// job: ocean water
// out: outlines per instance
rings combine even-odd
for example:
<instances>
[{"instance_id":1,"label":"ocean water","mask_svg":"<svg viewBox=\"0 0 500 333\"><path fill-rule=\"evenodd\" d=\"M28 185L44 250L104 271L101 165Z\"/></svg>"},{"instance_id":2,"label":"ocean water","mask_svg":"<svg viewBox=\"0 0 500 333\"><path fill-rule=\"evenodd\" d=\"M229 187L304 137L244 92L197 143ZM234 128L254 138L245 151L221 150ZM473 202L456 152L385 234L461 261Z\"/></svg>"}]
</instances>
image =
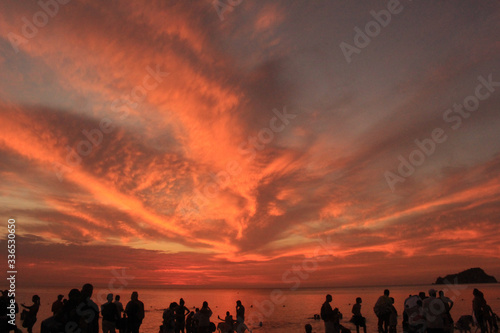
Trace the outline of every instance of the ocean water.
<instances>
[{"instance_id":1,"label":"ocean water","mask_svg":"<svg viewBox=\"0 0 500 333\"><path fill-rule=\"evenodd\" d=\"M293 291L288 288L276 289L138 289L139 299L144 302L146 312L141 331L145 333L157 333L161 324L163 310L173 301L178 302L182 296L188 308L201 307L203 301L207 301L213 312L212 321L218 323L217 315L223 318L227 310L235 317L235 302L241 300L246 309L246 322L255 332L266 333L304 332L304 324L312 324L313 332L324 332L323 321L311 319L315 314L319 314L327 292L333 296L332 307L337 307L343 315L342 324L355 332L355 326L348 322L351 317L351 309L356 297L362 297L362 314L367 318L367 333L377 333L377 321L372 307L385 288L391 289L391 297L395 297L395 306L398 312L398 332L402 332L401 324L404 300L411 294L416 294L420 291L427 291L431 288L445 291L445 295L455 302L451 314L455 321L461 316L472 313L472 289L477 288L483 292L487 301L495 313L500 313L500 284L482 284L478 285L430 286L432 285L381 287L366 287L298 289ZM40 322L51 315L50 308L59 293L67 296L69 289L51 288L47 289L28 289L18 290L16 302L31 305L31 295L38 294L41 298L41 306L34 329L35 333L40 332ZM98 305L102 304L104 296L109 292L103 289L96 289L92 298ZM125 306L129 299L132 290L123 289L119 293ZM258 326L262 321L262 327Z\"/></svg>"}]
</instances>

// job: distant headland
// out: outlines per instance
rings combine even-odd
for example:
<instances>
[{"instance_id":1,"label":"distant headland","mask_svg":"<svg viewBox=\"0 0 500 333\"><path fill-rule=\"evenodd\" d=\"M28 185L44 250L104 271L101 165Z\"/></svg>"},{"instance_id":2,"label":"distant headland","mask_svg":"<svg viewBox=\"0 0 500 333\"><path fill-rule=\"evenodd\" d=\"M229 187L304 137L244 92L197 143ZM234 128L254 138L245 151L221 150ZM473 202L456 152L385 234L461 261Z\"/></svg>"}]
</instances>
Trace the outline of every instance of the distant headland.
<instances>
[{"instance_id":1,"label":"distant headland","mask_svg":"<svg viewBox=\"0 0 500 333\"><path fill-rule=\"evenodd\" d=\"M471 268L456 274L451 274L444 277L438 277L434 284L465 284L488 283L498 283L495 277L486 274L483 269L479 268Z\"/></svg>"}]
</instances>

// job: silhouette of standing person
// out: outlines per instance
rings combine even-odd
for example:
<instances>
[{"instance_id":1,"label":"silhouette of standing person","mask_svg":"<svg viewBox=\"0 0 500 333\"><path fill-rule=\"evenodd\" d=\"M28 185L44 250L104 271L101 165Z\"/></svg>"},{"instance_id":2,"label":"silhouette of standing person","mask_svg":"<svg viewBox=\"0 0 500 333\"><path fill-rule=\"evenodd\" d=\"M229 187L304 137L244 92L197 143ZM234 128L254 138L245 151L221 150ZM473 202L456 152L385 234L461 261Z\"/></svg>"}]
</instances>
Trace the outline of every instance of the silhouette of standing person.
<instances>
[{"instance_id":1,"label":"silhouette of standing person","mask_svg":"<svg viewBox=\"0 0 500 333\"><path fill-rule=\"evenodd\" d=\"M379 297L374 307L374 311L378 319L378 333L387 333L389 324L390 316L390 305L391 305L389 296L390 292L388 289L385 289L383 295Z\"/></svg>"},{"instance_id":2,"label":"silhouette of standing person","mask_svg":"<svg viewBox=\"0 0 500 333\"><path fill-rule=\"evenodd\" d=\"M126 323L126 318L122 318L122 312L124 315L124 309L123 305L120 300L120 295L115 295L115 299L114 304L116 305L118 312L118 319L116 323L116 327L119 331L121 333L125 333Z\"/></svg>"},{"instance_id":3,"label":"silhouette of standing person","mask_svg":"<svg viewBox=\"0 0 500 333\"><path fill-rule=\"evenodd\" d=\"M442 300L436 297L437 294L435 289L429 289L429 297L423 300L422 305L423 311L425 315L426 323L427 333L444 333L444 322L443 318L445 315L445 306Z\"/></svg>"},{"instance_id":4,"label":"silhouette of standing person","mask_svg":"<svg viewBox=\"0 0 500 333\"><path fill-rule=\"evenodd\" d=\"M210 333L210 316L211 318L213 312L212 311L208 306L208 302L204 301L202 307L199 312L199 318L198 333Z\"/></svg>"},{"instance_id":5,"label":"silhouette of standing person","mask_svg":"<svg viewBox=\"0 0 500 333\"><path fill-rule=\"evenodd\" d=\"M116 333L116 325L117 321L120 317L117 307L115 303L113 303L113 294L107 294L107 303L101 305L102 323L102 329L103 333Z\"/></svg>"},{"instance_id":6,"label":"silhouette of standing person","mask_svg":"<svg viewBox=\"0 0 500 333\"><path fill-rule=\"evenodd\" d=\"M93 285L88 283L84 284L81 290L81 296L80 303L77 308L77 312L81 317L80 323L80 327L83 333L99 333L99 308L95 302L91 299L93 292Z\"/></svg>"},{"instance_id":7,"label":"silhouette of standing person","mask_svg":"<svg viewBox=\"0 0 500 333\"><path fill-rule=\"evenodd\" d=\"M454 322L450 312L454 304L454 302L449 298L444 295L444 291L440 290L439 293L439 298L443 303L445 306L444 326L445 330L451 333L453 333L454 329Z\"/></svg>"},{"instance_id":8,"label":"silhouette of standing person","mask_svg":"<svg viewBox=\"0 0 500 333\"><path fill-rule=\"evenodd\" d=\"M191 312L185 305L183 298L181 298L179 304L175 309L175 333L180 333L180 332L184 333L185 327L185 321L186 315L190 313Z\"/></svg>"},{"instance_id":9,"label":"silhouette of standing person","mask_svg":"<svg viewBox=\"0 0 500 333\"><path fill-rule=\"evenodd\" d=\"M475 288L473 291L473 297L474 295L473 304L473 312L475 317L478 324L478 328L480 328L481 333L485 333L487 329L485 322L486 302L484 298L484 294L482 292Z\"/></svg>"},{"instance_id":10,"label":"silhouette of standing person","mask_svg":"<svg viewBox=\"0 0 500 333\"><path fill-rule=\"evenodd\" d=\"M138 299L138 295L137 291L133 291L131 295L131 301L128 302L125 309L125 312L127 316L127 333L139 333L139 329L141 325L144 318L144 306L143 302Z\"/></svg>"},{"instance_id":11,"label":"silhouette of standing person","mask_svg":"<svg viewBox=\"0 0 500 333\"><path fill-rule=\"evenodd\" d=\"M29 306L24 305L26 304L21 304L24 308L28 309L28 311L25 316L25 318L22 324L23 327L27 328L28 333L32 333L32 329L37 320L37 315L40 305L40 297L37 295L33 295L32 299L33 305Z\"/></svg>"},{"instance_id":12,"label":"silhouette of standing person","mask_svg":"<svg viewBox=\"0 0 500 333\"><path fill-rule=\"evenodd\" d=\"M196 332L194 326L194 317L195 313L193 311L189 313L186 319L186 333L194 333Z\"/></svg>"},{"instance_id":13,"label":"silhouette of standing person","mask_svg":"<svg viewBox=\"0 0 500 333\"><path fill-rule=\"evenodd\" d=\"M237 332L239 333L243 332L243 329L247 329L250 332L252 332L252 330L248 328L246 324L244 323L245 317L245 309L240 300L239 299L236 303L236 307L237 327Z\"/></svg>"},{"instance_id":14,"label":"silhouette of standing person","mask_svg":"<svg viewBox=\"0 0 500 333\"><path fill-rule=\"evenodd\" d=\"M392 297L390 297L391 302L390 309L389 329L389 332L392 333L397 333L397 320L398 314L396 309L394 306L394 298Z\"/></svg>"},{"instance_id":15,"label":"silhouette of standing person","mask_svg":"<svg viewBox=\"0 0 500 333\"><path fill-rule=\"evenodd\" d=\"M64 295L58 295L57 298L57 300L53 302L51 309L53 315L57 315L60 311L62 311L64 305L63 302Z\"/></svg>"},{"instance_id":16,"label":"silhouette of standing person","mask_svg":"<svg viewBox=\"0 0 500 333\"><path fill-rule=\"evenodd\" d=\"M352 310L353 316L351 320L351 321L356 327L356 332L359 333L359 327L363 327L364 333L366 333L366 319L362 316L361 311L361 307L362 299L359 297L356 298L356 303L353 305Z\"/></svg>"},{"instance_id":17,"label":"silhouette of standing person","mask_svg":"<svg viewBox=\"0 0 500 333\"><path fill-rule=\"evenodd\" d=\"M321 308L321 318L324 322L325 326L325 333L335 333L335 315L332 308L330 304L332 301L332 297L330 294L326 294L326 299Z\"/></svg>"},{"instance_id":18,"label":"silhouette of standing person","mask_svg":"<svg viewBox=\"0 0 500 333\"><path fill-rule=\"evenodd\" d=\"M174 333L175 331L175 309L179 306L174 302L169 305L169 306L163 313L162 317L163 319L163 331L161 332L168 333Z\"/></svg>"}]
</instances>

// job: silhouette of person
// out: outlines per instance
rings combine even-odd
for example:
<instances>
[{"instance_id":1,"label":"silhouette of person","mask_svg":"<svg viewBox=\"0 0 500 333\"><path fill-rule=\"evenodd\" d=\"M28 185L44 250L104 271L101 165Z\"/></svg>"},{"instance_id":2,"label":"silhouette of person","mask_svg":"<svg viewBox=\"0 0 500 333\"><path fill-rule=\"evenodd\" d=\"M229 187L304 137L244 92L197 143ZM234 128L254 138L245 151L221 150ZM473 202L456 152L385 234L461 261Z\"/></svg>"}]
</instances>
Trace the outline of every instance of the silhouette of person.
<instances>
[{"instance_id":1,"label":"silhouette of person","mask_svg":"<svg viewBox=\"0 0 500 333\"><path fill-rule=\"evenodd\" d=\"M245 309L240 300L239 299L236 303L236 307L237 325L237 332L239 333L243 332L243 329L245 329L249 331L250 332L252 332L252 330L248 328L246 324L244 323L245 317Z\"/></svg>"},{"instance_id":2,"label":"silhouette of person","mask_svg":"<svg viewBox=\"0 0 500 333\"><path fill-rule=\"evenodd\" d=\"M306 324L305 327L305 332L308 333L312 333L312 326L310 324Z\"/></svg>"},{"instance_id":3,"label":"silhouette of person","mask_svg":"<svg viewBox=\"0 0 500 333\"><path fill-rule=\"evenodd\" d=\"M209 302L204 301L202 307L199 311L199 320L198 333L210 333L210 317L211 317L213 313L211 309L209 308L208 303Z\"/></svg>"},{"instance_id":4,"label":"silhouette of person","mask_svg":"<svg viewBox=\"0 0 500 333\"><path fill-rule=\"evenodd\" d=\"M224 323L223 325L223 329L221 329L221 333L233 333L234 331L234 327L235 321L229 311L227 311L226 314L225 318L223 319L218 316L218 319L222 321Z\"/></svg>"},{"instance_id":5,"label":"silhouette of person","mask_svg":"<svg viewBox=\"0 0 500 333\"><path fill-rule=\"evenodd\" d=\"M321 308L321 310L320 314L321 318L324 322L325 326L325 333L336 333L335 330L335 315L333 310L330 304L331 303L333 299L331 295L327 293L326 298L326 299Z\"/></svg>"},{"instance_id":6,"label":"silhouette of person","mask_svg":"<svg viewBox=\"0 0 500 333\"><path fill-rule=\"evenodd\" d=\"M163 317L162 315L163 321L163 331L161 332L168 333L174 333L175 329L175 310L178 306L176 302L172 302L167 309L163 312Z\"/></svg>"},{"instance_id":7,"label":"silhouette of person","mask_svg":"<svg viewBox=\"0 0 500 333\"><path fill-rule=\"evenodd\" d=\"M497 315L492 311L491 307L487 304L486 304L484 309L484 313L485 325L487 324L489 327L489 331L490 333L497 332L498 332L498 330Z\"/></svg>"},{"instance_id":8,"label":"silhouette of person","mask_svg":"<svg viewBox=\"0 0 500 333\"><path fill-rule=\"evenodd\" d=\"M139 329L145 316L144 311L144 306L143 302L138 299L138 295L137 291L133 291L131 295L131 301L128 302L125 309L125 312L127 316L127 333L139 333Z\"/></svg>"},{"instance_id":9,"label":"silhouette of person","mask_svg":"<svg viewBox=\"0 0 500 333\"><path fill-rule=\"evenodd\" d=\"M351 321L356 327L356 332L359 333L359 327L363 327L364 333L366 333L366 319L362 316L361 311L361 307L362 299L359 297L356 298L356 303L353 305L352 310L353 316L351 320Z\"/></svg>"},{"instance_id":10,"label":"silhouette of person","mask_svg":"<svg viewBox=\"0 0 500 333\"><path fill-rule=\"evenodd\" d=\"M125 315L123 305L120 300L121 299L120 295L115 295L115 299L114 304L116 305L118 313L118 319L116 323L116 327L119 331L120 333L124 333L126 328L126 319L124 316L122 319L122 314Z\"/></svg>"},{"instance_id":11,"label":"silhouette of person","mask_svg":"<svg viewBox=\"0 0 500 333\"><path fill-rule=\"evenodd\" d=\"M186 333L195 333L197 332L197 328L194 327L194 318L195 312L190 312L187 317L186 320ZM198 309L197 309L198 311L200 310Z\"/></svg>"},{"instance_id":12,"label":"silhouette of person","mask_svg":"<svg viewBox=\"0 0 500 333\"><path fill-rule=\"evenodd\" d=\"M37 295L33 295L32 298L33 305L29 306L24 305L26 304L21 304L24 308L28 309L28 311L22 324L23 327L27 328L28 333L32 333L32 329L37 320L37 315L40 305L40 297Z\"/></svg>"},{"instance_id":13,"label":"silhouette of person","mask_svg":"<svg viewBox=\"0 0 500 333\"><path fill-rule=\"evenodd\" d=\"M485 322L486 302L484 298L484 294L482 292L475 288L473 291L473 297L474 295L473 304L473 312L475 317L478 324L478 328L480 328L481 333L486 333L487 329Z\"/></svg>"},{"instance_id":14,"label":"silhouette of person","mask_svg":"<svg viewBox=\"0 0 500 333\"><path fill-rule=\"evenodd\" d=\"M388 289L385 289L383 295L379 297L374 307L374 311L378 319L378 333L387 333L389 324L390 316L390 305L391 305L389 296L390 292Z\"/></svg>"},{"instance_id":15,"label":"silhouette of person","mask_svg":"<svg viewBox=\"0 0 500 333\"><path fill-rule=\"evenodd\" d=\"M444 295L444 291L440 290L438 294L439 294L439 298L443 303L445 306L445 314L443 318L444 322L444 327L445 331L447 331L451 333L453 333L454 329L454 322L450 312L454 304L454 302L449 298Z\"/></svg>"},{"instance_id":16,"label":"silhouette of person","mask_svg":"<svg viewBox=\"0 0 500 333\"><path fill-rule=\"evenodd\" d=\"M426 320L427 333L444 333L444 323L443 318L445 314L445 306L442 300L436 297L436 290L430 288L429 293L429 297L422 301L422 305Z\"/></svg>"},{"instance_id":17,"label":"silhouette of person","mask_svg":"<svg viewBox=\"0 0 500 333\"><path fill-rule=\"evenodd\" d=\"M396 309L394 306L394 298L392 297L390 297L391 304L390 307L389 330L389 332L392 333L397 333L397 320L398 314Z\"/></svg>"},{"instance_id":18,"label":"silhouette of person","mask_svg":"<svg viewBox=\"0 0 500 333\"><path fill-rule=\"evenodd\" d=\"M179 305L174 309L175 313L175 333L179 333L182 332L184 333L185 325L185 321L186 315L190 313L191 312L185 305L183 298L181 298L179 302Z\"/></svg>"},{"instance_id":19,"label":"silhouette of person","mask_svg":"<svg viewBox=\"0 0 500 333\"><path fill-rule=\"evenodd\" d=\"M57 300L52 303L51 312L52 310L53 315L55 315L62 311L64 305L63 302L64 295L58 295L57 298Z\"/></svg>"},{"instance_id":20,"label":"silhouette of person","mask_svg":"<svg viewBox=\"0 0 500 333\"><path fill-rule=\"evenodd\" d=\"M0 290L1 295L0 298L0 332L7 332L14 331L15 333L22 332L16 325L16 320L12 321L16 317L19 312L19 308L17 303L13 297L9 297L9 293L8 290L2 291ZM11 307L11 304L14 304L14 318L11 317L11 310L7 308Z\"/></svg>"},{"instance_id":21,"label":"silhouette of person","mask_svg":"<svg viewBox=\"0 0 500 333\"><path fill-rule=\"evenodd\" d=\"M102 329L103 333L116 333L116 323L120 317L117 306L113 301L113 294L107 294L107 303L101 305L102 323Z\"/></svg>"},{"instance_id":22,"label":"silhouette of person","mask_svg":"<svg viewBox=\"0 0 500 333\"><path fill-rule=\"evenodd\" d=\"M93 292L93 285L88 283L84 284L81 290L81 296L80 303L77 309L77 314L81 314L81 318L79 327L81 328L83 333L99 333L99 308L95 302L91 299Z\"/></svg>"}]
</instances>

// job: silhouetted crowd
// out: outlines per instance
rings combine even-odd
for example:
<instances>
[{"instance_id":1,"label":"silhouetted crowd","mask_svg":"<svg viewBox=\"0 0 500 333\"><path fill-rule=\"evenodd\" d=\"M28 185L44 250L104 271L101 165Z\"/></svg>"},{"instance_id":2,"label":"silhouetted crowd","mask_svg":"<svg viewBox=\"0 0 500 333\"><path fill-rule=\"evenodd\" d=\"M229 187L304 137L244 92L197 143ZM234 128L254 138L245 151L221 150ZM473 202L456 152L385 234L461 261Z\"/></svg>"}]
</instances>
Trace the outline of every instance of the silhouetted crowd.
<instances>
[{"instance_id":1,"label":"silhouetted crowd","mask_svg":"<svg viewBox=\"0 0 500 333\"><path fill-rule=\"evenodd\" d=\"M93 289L92 284L86 284L80 289L71 289L66 300L63 295L59 295L52 305L53 316L42 321L40 325L40 333L99 333L99 315L102 314L102 333L116 333L117 328L121 333L138 333L144 317L144 305L138 298L138 292L132 292L130 300L124 309L118 294L113 302L113 294L107 294L107 302L101 305L100 309L92 299ZM4 304L7 305L7 313L0 313L0 332L22 332L15 323L15 315L19 310L13 298L9 297L6 290L0 298L1 310L5 309ZM34 325L37 321L37 315L40 304L40 298L36 295L32 297L33 305L29 306L22 304L25 309L21 314L22 327L26 328L31 333ZM11 317L8 307L10 303L15 304Z\"/></svg>"},{"instance_id":2,"label":"silhouetted crowd","mask_svg":"<svg viewBox=\"0 0 500 333\"><path fill-rule=\"evenodd\" d=\"M90 284L85 284L80 290L72 289L65 300L63 295L58 295L51 308L53 315L40 323L40 333L100 333L99 318L101 318L102 333L138 333L145 316L144 304L139 299L137 291L133 291L124 309L119 295L107 294L107 301L100 307L91 299L94 287ZM443 292L430 289L427 296L423 291L416 295L410 295L404 302L402 328L404 333L452 333L455 329L463 333L471 333L471 326L477 326L481 333L498 333L498 317L487 303L482 292L477 289L473 290L472 315L463 315L455 322L450 314L454 304ZM194 311L188 310L182 297L179 302L172 302L162 315L163 321L158 333L206 333L218 331L224 333L251 331L245 323L245 308L239 299L236 303L236 321L228 310L224 319L219 317L218 325L211 321L213 313L206 301ZM394 298L390 297L390 291L386 288L373 307L377 320L378 333L398 333L398 313L394 305ZM19 312L19 306L6 290L0 293L0 333L22 332L16 325L16 316ZM321 308L321 315L315 315L314 319L323 319L326 333L350 333L350 330L341 324L342 314L338 308L332 308L333 297L328 294ZM37 320L37 314L40 307L40 297L33 294L32 305L20 304L24 308L21 314L22 327L31 333ZM356 328L356 333L360 333L360 327L366 333L366 321L361 312L362 299L358 297L351 310L352 314L350 321ZM305 327L306 333L312 333L312 326L308 323Z\"/></svg>"},{"instance_id":3,"label":"silhouetted crowd","mask_svg":"<svg viewBox=\"0 0 500 333\"><path fill-rule=\"evenodd\" d=\"M439 297L436 290L430 289L427 296L424 291L416 295L411 295L405 300L403 314L402 327L404 333L452 333L456 329L463 333L471 333L471 325L476 325L481 333L498 333L498 317L487 303L482 292L477 289L473 290L473 303L472 308L474 316L468 315L461 316L455 323L450 312L454 304L452 300L444 295L444 291L439 291ZM398 313L394 305L394 298L390 297L390 292L387 288L376 302L373 309L376 316L378 333L397 333ZM349 329L341 325L342 314L338 308L332 308L330 304L333 300L332 296L328 294L321 308L321 313L320 317L324 322L326 333L350 333ZM358 297L351 311L353 315L349 322L355 325L357 333L362 329L366 332L366 320L361 313L362 298ZM308 323L305 327L307 333L312 332L312 327Z\"/></svg>"},{"instance_id":4,"label":"silhouetted crowd","mask_svg":"<svg viewBox=\"0 0 500 333\"><path fill-rule=\"evenodd\" d=\"M66 300L63 295L58 295L51 308L53 315L40 323L40 333L99 333L99 318L101 318L102 333L129 333L138 333L145 316L144 303L139 300L137 291L132 292L130 300L124 308L120 300L120 295L116 295L113 300L113 294L107 294L107 302L98 307L96 303L92 300L93 288L92 284L85 284L81 290L71 289ZM207 301L203 302L202 307L191 311L186 307L182 297L178 303L172 302L162 315L163 321L158 333L206 333L218 331L222 333L244 332L246 330L253 332L245 324L245 309L240 300L236 301L236 321L228 310L224 319L218 317L219 321L218 326L211 321L212 311L209 307ZM23 332L16 326L16 316L19 312L19 308L13 297L9 297L8 291L3 291L0 300L0 333L7 333L12 331L16 333ZM33 305L29 306L22 304L25 309L21 314L22 327L27 328L28 333L32 333L33 327L37 321L37 315L40 305L40 298L37 294L32 297Z\"/></svg>"}]
</instances>

